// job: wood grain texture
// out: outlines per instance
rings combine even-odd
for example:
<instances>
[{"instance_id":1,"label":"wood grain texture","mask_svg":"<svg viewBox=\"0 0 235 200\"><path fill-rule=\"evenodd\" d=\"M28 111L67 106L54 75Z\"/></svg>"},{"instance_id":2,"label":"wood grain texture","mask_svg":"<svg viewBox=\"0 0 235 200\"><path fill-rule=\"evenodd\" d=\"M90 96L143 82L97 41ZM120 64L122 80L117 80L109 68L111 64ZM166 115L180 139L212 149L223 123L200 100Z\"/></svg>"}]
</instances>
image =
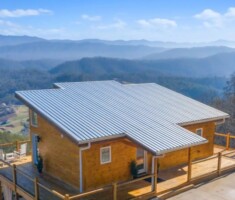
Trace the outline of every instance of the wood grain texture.
<instances>
[{"instance_id":1,"label":"wood grain texture","mask_svg":"<svg viewBox=\"0 0 235 200\"><path fill-rule=\"evenodd\" d=\"M89 190L119 181L123 181L131 179L130 166L130 162L136 159L136 155L137 145L129 141L125 138L119 138L114 140L104 141L91 144L91 148L83 152L83 175L84 191ZM41 137L41 141L39 143L39 151L43 158L44 162L44 170L51 175L64 181L74 186L79 187L79 147L72 140L61 133L60 130L38 115L38 127L30 126L31 133L37 134ZM209 142L206 144L200 145L192 148L192 160L203 158L213 155L213 149L215 126L214 122L207 122L209 123L204 123L185 126L185 128L193 132L195 132L197 128L203 128L203 135ZM166 154L164 158L159 158L160 169L165 169L187 163L188 159L188 149L184 149ZM100 148L107 146L111 146L112 162L105 164L101 164L100 159ZM152 163L152 154L148 152L148 162L147 160L148 168L148 173L151 173Z\"/></svg>"},{"instance_id":2,"label":"wood grain texture","mask_svg":"<svg viewBox=\"0 0 235 200\"><path fill-rule=\"evenodd\" d=\"M39 153L42 157L44 166L43 170L49 174L66 182L74 186L79 187L79 147L68 138L64 135L54 126L44 119L38 114L38 127L30 126L30 132L32 137L32 133L39 135L41 139L39 143L38 142Z\"/></svg>"},{"instance_id":3,"label":"wood grain texture","mask_svg":"<svg viewBox=\"0 0 235 200\"><path fill-rule=\"evenodd\" d=\"M119 181L123 181L131 179L130 166L130 162L136 159L136 147L125 142L125 139L119 139L111 141L104 141L101 143L92 144L90 150L84 151L83 156L84 181L84 186L86 190L106 185L115 182ZM100 159L100 148L104 147L111 146L111 151L112 159L111 163L101 164Z\"/></svg>"}]
</instances>

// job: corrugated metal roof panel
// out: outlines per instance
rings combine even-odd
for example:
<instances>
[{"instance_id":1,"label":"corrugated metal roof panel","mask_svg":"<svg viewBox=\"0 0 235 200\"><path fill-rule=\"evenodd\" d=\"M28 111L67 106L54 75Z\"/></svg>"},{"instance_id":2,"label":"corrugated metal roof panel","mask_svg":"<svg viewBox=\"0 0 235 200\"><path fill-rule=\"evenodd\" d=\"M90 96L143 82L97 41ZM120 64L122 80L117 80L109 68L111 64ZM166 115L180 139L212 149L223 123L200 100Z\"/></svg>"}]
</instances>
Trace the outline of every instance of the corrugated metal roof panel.
<instances>
[{"instance_id":1,"label":"corrugated metal roof panel","mask_svg":"<svg viewBox=\"0 0 235 200\"><path fill-rule=\"evenodd\" d=\"M124 85L114 81L97 81L94 82L58 83L54 84L62 89L35 90L15 92L17 96L44 116L77 141L81 143L97 139L116 136L125 135L140 143L148 149L159 154L187 147L205 143L205 139L177 125L178 123L191 122L199 120L228 117L227 114L210 107L177 93L156 84L128 84Z\"/></svg>"}]
</instances>

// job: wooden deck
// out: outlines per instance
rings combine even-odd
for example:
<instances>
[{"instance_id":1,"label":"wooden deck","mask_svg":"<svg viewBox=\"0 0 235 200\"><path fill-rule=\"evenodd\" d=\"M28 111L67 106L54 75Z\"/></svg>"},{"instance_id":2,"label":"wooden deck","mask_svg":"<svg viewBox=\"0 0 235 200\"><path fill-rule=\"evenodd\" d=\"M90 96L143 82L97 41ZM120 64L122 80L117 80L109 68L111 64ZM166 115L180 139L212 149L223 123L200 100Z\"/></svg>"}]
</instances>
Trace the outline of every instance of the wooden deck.
<instances>
[{"instance_id":1,"label":"wooden deck","mask_svg":"<svg viewBox=\"0 0 235 200\"><path fill-rule=\"evenodd\" d=\"M63 195L68 194L71 196L67 199L97 200L109 200L113 198L113 190L112 186L108 187L104 190L100 190L100 191L94 194L84 197L79 198L75 198L71 197L79 193L78 189L64 183L63 182L45 174L42 176L40 176L35 168L31 163L30 155L26 157L13 163L17 166L17 185L33 196L35 195L35 187L33 182L34 178L38 177L39 189L39 199L43 199L57 200L64 199ZM215 151L215 155L203 160L193 161L192 166L192 180L197 178L203 175L206 175L212 172L216 173L218 169L218 152L223 152L221 159L221 169L224 169L228 167L235 167L235 152L228 151L218 148ZM188 177L188 165L183 165L173 168L159 171L158 177L165 180L157 184L157 193L162 194L172 189L187 183ZM144 180L139 180L134 183L117 183L117 199L120 200L131 199L136 198L140 196L145 195L151 192L151 178ZM0 166L0 179L4 177L13 182L12 168L6 165L2 167ZM62 195L60 198L56 193L58 193ZM152 195L146 195L149 197Z\"/></svg>"},{"instance_id":2,"label":"wooden deck","mask_svg":"<svg viewBox=\"0 0 235 200\"><path fill-rule=\"evenodd\" d=\"M32 165L31 160L31 156L26 157L13 163L17 166L16 170L17 178L17 185L33 196L34 196L35 192L34 180L37 176L38 180L39 186L39 198L42 199L58 200L62 198L60 198L52 192L51 192L43 187L45 187L51 190L51 191L55 191L61 194L69 194L73 195L78 193L79 191L71 186L64 183L60 180L58 180L44 173L41 177L37 171L36 167ZM0 167L0 180L2 175L4 177L11 181L13 181L12 169L13 168L6 165Z\"/></svg>"}]
</instances>

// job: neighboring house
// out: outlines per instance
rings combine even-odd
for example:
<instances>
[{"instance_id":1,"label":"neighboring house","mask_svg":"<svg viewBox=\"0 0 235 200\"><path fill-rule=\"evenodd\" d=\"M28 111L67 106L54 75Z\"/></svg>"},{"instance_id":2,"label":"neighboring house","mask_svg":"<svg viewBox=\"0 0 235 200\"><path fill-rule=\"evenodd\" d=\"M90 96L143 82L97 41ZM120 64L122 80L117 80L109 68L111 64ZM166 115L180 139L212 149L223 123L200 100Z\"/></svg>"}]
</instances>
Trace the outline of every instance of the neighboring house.
<instances>
[{"instance_id":1,"label":"neighboring house","mask_svg":"<svg viewBox=\"0 0 235 200\"><path fill-rule=\"evenodd\" d=\"M33 153L33 162L37 164L38 152L43 159L45 172L74 186L79 187L81 192L118 181L131 179L130 164L134 159L137 163L139 174L145 174L152 173L155 157L162 157L158 159L160 170L186 163L188 159L188 149L191 148L192 159L204 158L213 155L214 132L217 123L223 123L229 116L225 113L154 83L144 84L124 84L114 81L96 81L92 82L56 83L54 89L23 91L16 92L16 97L26 104L30 109L30 118L31 124L30 129Z\"/></svg>"}]
</instances>

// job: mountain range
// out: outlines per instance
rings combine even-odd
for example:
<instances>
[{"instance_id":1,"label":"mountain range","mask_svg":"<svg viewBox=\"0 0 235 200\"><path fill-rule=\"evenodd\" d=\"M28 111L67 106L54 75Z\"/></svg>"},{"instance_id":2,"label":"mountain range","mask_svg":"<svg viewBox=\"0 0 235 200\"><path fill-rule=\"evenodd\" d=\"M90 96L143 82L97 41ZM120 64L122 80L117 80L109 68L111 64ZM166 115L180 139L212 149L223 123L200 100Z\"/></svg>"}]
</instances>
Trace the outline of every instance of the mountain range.
<instances>
[{"instance_id":1,"label":"mountain range","mask_svg":"<svg viewBox=\"0 0 235 200\"><path fill-rule=\"evenodd\" d=\"M120 40L111 41L94 39L76 40L48 40L36 37L22 36L0 36L0 58L4 59L19 60L60 60L64 61L80 59L86 57L101 57L133 59L161 59L184 58L201 58L211 56L220 53L226 53L235 51L231 46L235 46L235 42L222 40L208 43L181 43L140 40L132 40L128 41Z\"/></svg>"},{"instance_id":2,"label":"mountain range","mask_svg":"<svg viewBox=\"0 0 235 200\"><path fill-rule=\"evenodd\" d=\"M210 102L211 99L222 94L223 87L226 85L227 78L235 71L235 49L231 48L235 43L228 41L217 41L209 43L181 43L138 40L126 41L122 40L110 41L94 39L79 40L75 41L71 40L47 40L42 38L25 36L0 36L0 102L17 103L13 95L15 90L46 88L50 88L53 82L100 80L115 79L124 82L155 82L170 88L204 102Z\"/></svg>"}]
</instances>

